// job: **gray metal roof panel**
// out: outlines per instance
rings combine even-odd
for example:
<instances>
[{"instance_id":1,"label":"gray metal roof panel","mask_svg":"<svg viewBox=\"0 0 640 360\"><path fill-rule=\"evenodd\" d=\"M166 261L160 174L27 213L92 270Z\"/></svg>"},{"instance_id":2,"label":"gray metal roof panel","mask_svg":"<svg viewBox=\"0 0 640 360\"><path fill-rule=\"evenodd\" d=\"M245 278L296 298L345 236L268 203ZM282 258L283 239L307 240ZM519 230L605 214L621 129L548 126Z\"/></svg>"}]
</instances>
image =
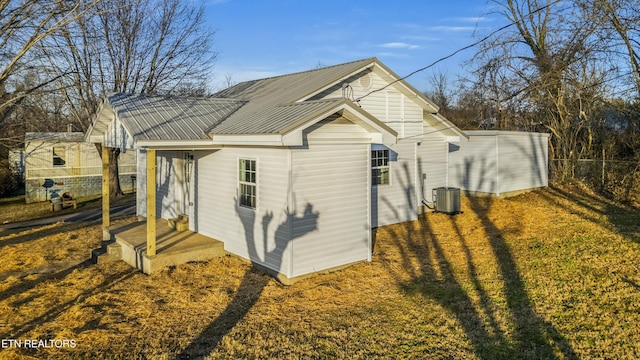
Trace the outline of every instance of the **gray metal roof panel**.
<instances>
[{"instance_id":1,"label":"gray metal roof panel","mask_svg":"<svg viewBox=\"0 0 640 360\"><path fill-rule=\"evenodd\" d=\"M248 103L219 124L222 128L212 128L212 133L226 132L230 129L242 129L243 125L238 123L259 118L262 112L275 106L292 103L301 100L346 77L376 62L375 58L361 60L333 66L302 72L263 79L244 82L212 95L217 98L225 98L241 100L247 100ZM260 122L265 128L252 127L256 133L266 133L270 132L268 123Z\"/></svg>"},{"instance_id":2,"label":"gray metal roof panel","mask_svg":"<svg viewBox=\"0 0 640 360\"><path fill-rule=\"evenodd\" d=\"M375 57L347 63L308 71L241 83L206 98L196 98L117 93L108 97L109 103L132 136L136 140L192 140L209 139L208 134L272 134L279 133L327 106L335 104L343 99L300 101L377 62Z\"/></svg>"},{"instance_id":3,"label":"gray metal roof panel","mask_svg":"<svg viewBox=\"0 0 640 360\"><path fill-rule=\"evenodd\" d=\"M241 121L224 121L216 127L211 133L220 135L251 134L281 134L294 127L301 122L304 122L336 105L346 100L339 98L337 99L331 99L285 104L273 106L258 113L255 113Z\"/></svg>"},{"instance_id":4,"label":"gray metal roof panel","mask_svg":"<svg viewBox=\"0 0 640 360\"><path fill-rule=\"evenodd\" d=\"M119 118L125 125L135 140L195 140L208 138L206 130L216 125L247 102L238 100L209 98L158 96L142 94L133 94L117 93L108 97L109 102Z\"/></svg>"}]
</instances>

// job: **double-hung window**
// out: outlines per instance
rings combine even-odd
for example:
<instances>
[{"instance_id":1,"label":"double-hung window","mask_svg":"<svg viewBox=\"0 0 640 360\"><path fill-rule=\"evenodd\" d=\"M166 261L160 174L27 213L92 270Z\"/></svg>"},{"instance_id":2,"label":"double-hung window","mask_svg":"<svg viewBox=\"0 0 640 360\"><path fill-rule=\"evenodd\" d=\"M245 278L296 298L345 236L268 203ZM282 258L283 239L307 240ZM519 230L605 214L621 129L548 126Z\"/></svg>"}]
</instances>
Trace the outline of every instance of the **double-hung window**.
<instances>
[{"instance_id":1,"label":"double-hung window","mask_svg":"<svg viewBox=\"0 0 640 360\"><path fill-rule=\"evenodd\" d=\"M257 202L257 176L256 160L244 159L239 159L239 205L245 207L252 208L256 208Z\"/></svg>"},{"instance_id":2,"label":"double-hung window","mask_svg":"<svg viewBox=\"0 0 640 360\"><path fill-rule=\"evenodd\" d=\"M371 163L372 185L389 185L389 149L384 149L382 150L371 150Z\"/></svg>"}]
</instances>

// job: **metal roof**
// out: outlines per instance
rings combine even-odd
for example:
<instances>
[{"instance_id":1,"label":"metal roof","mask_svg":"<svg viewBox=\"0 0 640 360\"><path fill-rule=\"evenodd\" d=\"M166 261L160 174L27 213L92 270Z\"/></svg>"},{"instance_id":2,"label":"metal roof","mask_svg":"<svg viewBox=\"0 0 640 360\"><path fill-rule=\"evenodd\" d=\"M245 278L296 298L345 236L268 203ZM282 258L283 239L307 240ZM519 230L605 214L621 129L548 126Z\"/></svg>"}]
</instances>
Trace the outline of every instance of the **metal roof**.
<instances>
[{"instance_id":1,"label":"metal roof","mask_svg":"<svg viewBox=\"0 0 640 360\"><path fill-rule=\"evenodd\" d=\"M273 107L295 103L310 96L359 71L363 71L368 65L372 65L376 62L375 58L361 60L347 63L308 71L240 83L213 95L216 98L224 98L240 100L246 100L247 104L232 114L220 124L211 128L211 134L217 134L228 133L233 130L248 134L258 134L278 132L278 125L282 129L288 126L291 122L296 121L293 117L296 111L306 111L316 106L287 108L284 114L289 118L275 119L273 113L286 109L281 107L277 109ZM262 117L266 110L268 112L269 122ZM277 124L270 122L277 120Z\"/></svg>"},{"instance_id":2,"label":"metal roof","mask_svg":"<svg viewBox=\"0 0 640 360\"><path fill-rule=\"evenodd\" d=\"M341 98L323 100L309 101L279 105L268 108L263 111L252 114L240 121L224 121L215 127L215 134L233 135L250 134L281 134L301 123L305 122L315 115L327 110L327 109L345 101Z\"/></svg>"},{"instance_id":3,"label":"metal roof","mask_svg":"<svg viewBox=\"0 0 640 360\"><path fill-rule=\"evenodd\" d=\"M264 135L283 134L315 116L319 116L347 100L343 98L313 100L315 96L332 87L339 86L342 81L375 67L380 67L382 72L393 80L399 78L374 57L318 69L240 83L217 93L210 97L185 97L119 93L110 95L98 115L87 136L91 138L92 134L103 135L112 119L112 111L117 114L123 125L135 141L142 140L206 140L217 135ZM411 92L429 104L432 102L404 82L400 82ZM440 122L445 123L455 130L455 126L444 119L436 118ZM434 104L433 109L438 111Z\"/></svg>"},{"instance_id":4,"label":"metal roof","mask_svg":"<svg viewBox=\"0 0 640 360\"><path fill-rule=\"evenodd\" d=\"M108 97L109 104L135 140L185 140L208 139L206 130L216 125L245 104L245 101L199 97L154 96L155 95L116 93Z\"/></svg>"},{"instance_id":5,"label":"metal roof","mask_svg":"<svg viewBox=\"0 0 640 360\"><path fill-rule=\"evenodd\" d=\"M80 132L26 132L25 135L25 141L34 141L53 142L57 143L66 142L84 142L84 133Z\"/></svg>"}]
</instances>

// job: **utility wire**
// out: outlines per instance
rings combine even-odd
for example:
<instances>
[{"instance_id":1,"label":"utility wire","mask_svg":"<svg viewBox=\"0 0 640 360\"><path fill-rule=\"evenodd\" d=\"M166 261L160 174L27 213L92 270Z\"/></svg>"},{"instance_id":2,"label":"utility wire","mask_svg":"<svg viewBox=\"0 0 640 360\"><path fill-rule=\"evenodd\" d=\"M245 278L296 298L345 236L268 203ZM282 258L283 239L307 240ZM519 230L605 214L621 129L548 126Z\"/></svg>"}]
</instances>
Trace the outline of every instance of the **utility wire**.
<instances>
[{"instance_id":1,"label":"utility wire","mask_svg":"<svg viewBox=\"0 0 640 360\"><path fill-rule=\"evenodd\" d=\"M517 20L503 26L492 32L488 35L473 43L457 50L450 54L437 60L426 66L418 69L401 78L395 80L378 89L375 89L360 97L355 100L356 102L374 93L384 90L393 84L404 80L418 73L428 69L443 61L452 57L463 51L470 49L484 42L496 34L524 20L524 18L544 10L563 0L555 0L555 1L536 9L529 13L521 17L521 20Z\"/></svg>"}]
</instances>

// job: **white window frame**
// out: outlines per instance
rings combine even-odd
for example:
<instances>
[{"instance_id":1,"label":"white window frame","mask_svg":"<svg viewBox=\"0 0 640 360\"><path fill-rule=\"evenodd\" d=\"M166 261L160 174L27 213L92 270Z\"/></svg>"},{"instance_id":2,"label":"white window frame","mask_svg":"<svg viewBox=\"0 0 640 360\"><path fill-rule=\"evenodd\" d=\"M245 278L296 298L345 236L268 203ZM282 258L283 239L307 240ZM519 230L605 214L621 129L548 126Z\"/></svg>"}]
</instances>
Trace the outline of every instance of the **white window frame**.
<instances>
[{"instance_id":1,"label":"white window frame","mask_svg":"<svg viewBox=\"0 0 640 360\"><path fill-rule=\"evenodd\" d=\"M386 185L391 185L390 157L390 150L381 148L371 148L371 181L373 186ZM386 181L381 182L379 181L384 180L384 175L381 174L386 171Z\"/></svg>"},{"instance_id":2,"label":"white window frame","mask_svg":"<svg viewBox=\"0 0 640 360\"><path fill-rule=\"evenodd\" d=\"M249 209L256 209L258 204L258 163L257 159L251 158L238 158L237 165L238 163L238 206ZM247 171L245 163L253 164ZM253 190L248 192L246 191L252 189Z\"/></svg>"}]
</instances>

